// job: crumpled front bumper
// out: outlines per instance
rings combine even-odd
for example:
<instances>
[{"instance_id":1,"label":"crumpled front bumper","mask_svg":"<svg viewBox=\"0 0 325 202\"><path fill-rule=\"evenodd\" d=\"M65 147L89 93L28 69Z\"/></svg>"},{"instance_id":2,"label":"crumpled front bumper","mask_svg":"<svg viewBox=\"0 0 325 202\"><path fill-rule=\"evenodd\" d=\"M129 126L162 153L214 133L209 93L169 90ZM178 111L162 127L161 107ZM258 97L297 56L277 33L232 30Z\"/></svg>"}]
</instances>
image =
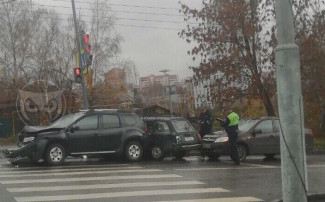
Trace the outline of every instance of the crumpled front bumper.
<instances>
[{"instance_id":1,"label":"crumpled front bumper","mask_svg":"<svg viewBox=\"0 0 325 202\"><path fill-rule=\"evenodd\" d=\"M203 142L202 145L202 149L200 150L204 153L213 153L224 154L228 154L230 150L229 151L229 146L227 142L218 143L210 142Z\"/></svg>"},{"instance_id":2,"label":"crumpled front bumper","mask_svg":"<svg viewBox=\"0 0 325 202\"><path fill-rule=\"evenodd\" d=\"M41 156L37 151L37 146L35 142L31 142L19 148L11 150L7 150L3 151L3 155L7 158L9 162L13 163L17 163L24 160L29 159L33 161L38 161L41 157Z\"/></svg>"}]
</instances>

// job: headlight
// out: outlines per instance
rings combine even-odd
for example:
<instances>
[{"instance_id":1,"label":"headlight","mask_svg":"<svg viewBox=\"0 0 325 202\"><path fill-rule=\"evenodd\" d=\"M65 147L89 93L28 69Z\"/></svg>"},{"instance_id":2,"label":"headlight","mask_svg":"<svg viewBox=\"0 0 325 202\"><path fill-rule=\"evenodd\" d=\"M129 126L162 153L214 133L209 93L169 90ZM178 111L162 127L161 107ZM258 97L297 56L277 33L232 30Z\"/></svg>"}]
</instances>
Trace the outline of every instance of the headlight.
<instances>
[{"instance_id":1,"label":"headlight","mask_svg":"<svg viewBox=\"0 0 325 202\"><path fill-rule=\"evenodd\" d=\"M24 138L23 143L27 143L32 141L36 138L34 137L26 137L28 138Z\"/></svg>"},{"instance_id":2,"label":"headlight","mask_svg":"<svg viewBox=\"0 0 325 202\"><path fill-rule=\"evenodd\" d=\"M178 145L181 141L181 138L178 134L176 137L176 142Z\"/></svg>"},{"instance_id":3,"label":"headlight","mask_svg":"<svg viewBox=\"0 0 325 202\"><path fill-rule=\"evenodd\" d=\"M227 142L228 141L228 137L221 137L217 138L214 142L216 143L223 142Z\"/></svg>"}]
</instances>

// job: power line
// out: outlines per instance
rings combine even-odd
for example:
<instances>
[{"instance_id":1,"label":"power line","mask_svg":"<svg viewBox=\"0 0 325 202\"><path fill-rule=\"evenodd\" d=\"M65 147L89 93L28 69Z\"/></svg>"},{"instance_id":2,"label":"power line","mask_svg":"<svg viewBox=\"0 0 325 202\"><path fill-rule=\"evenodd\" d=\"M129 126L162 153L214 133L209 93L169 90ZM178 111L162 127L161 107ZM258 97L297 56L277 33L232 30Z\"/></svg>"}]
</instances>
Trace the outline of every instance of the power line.
<instances>
[{"instance_id":1,"label":"power line","mask_svg":"<svg viewBox=\"0 0 325 202\"><path fill-rule=\"evenodd\" d=\"M107 11L119 13L124 13L137 14L152 15L165 16L184 17L184 15L179 15L164 13L147 12L128 11L115 10L111 9L101 9L98 11ZM71 7L65 6L56 6L52 5L36 4L31 4L31 5L44 7L61 8L67 9L71 9ZM88 10L92 10L94 9L88 8L76 8L79 9Z\"/></svg>"},{"instance_id":2,"label":"power line","mask_svg":"<svg viewBox=\"0 0 325 202\"><path fill-rule=\"evenodd\" d=\"M131 27L143 28L150 29L156 29L171 30L181 31L181 29L172 28L168 27L152 26L146 26L138 25L124 24L114 23L116 26ZM65 21L68 19L58 18L48 18L51 19L56 19L61 21ZM91 21L84 20L84 22L89 23L91 23Z\"/></svg>"},{"instance_id":3,"label":"power line","mask_svg":"<svg viewBox=\"0 0 325 202\"><path fill-rule=\"evenodd\" d=\"M113 6L129 7L140 8L147 8L154 9L171 10L177 10L177 11L181 9L177 8L165 7L161 7L145 6L134 5L120 4L108 3L108 5ZM74 1L77 3L86 4L91 4L96 2L92 2L78 1ZM57 0L51 0L54 1L65 2L69 3L71 1Z\"/></svg>"},{"instance_id":4,"label":"power line","mask_svg":"<svg viewBox=\"0 0 325 202\"><path fill-rule=\"evenodd\" d=\"M173 21L157 20L142 19L134 18L128 18L118 17L114 17L115 19L122 20L138 21L151 22L165 23L182 24L191 24L198 25L199 23L192 22L188 22L182 21L184 22L178 21ZM45 13L49 14L51 12L45 11L34 11L32 12L39 13ZM62 13L56 12L60 15L72 16L71 15L71 14ZM88 15L82 15L82 14L78 16L87 17L92 17L94 16ZM22 10L19 11L23 12L27 12L28 11ZM105 19L109 19L111 17L104 17ZM2 10L1 8L0 10Z\"/></svg>"},{"instance_id":5,"label":"power line","mask_svg":"<svg viewBox=\"0 0 325 202\"><path fill-rule=\"evenodd\" d=\"M10 0L12 1L2 2L0 3L3 4L11 3L17 0Z\"/></svg>"}]
</instances>

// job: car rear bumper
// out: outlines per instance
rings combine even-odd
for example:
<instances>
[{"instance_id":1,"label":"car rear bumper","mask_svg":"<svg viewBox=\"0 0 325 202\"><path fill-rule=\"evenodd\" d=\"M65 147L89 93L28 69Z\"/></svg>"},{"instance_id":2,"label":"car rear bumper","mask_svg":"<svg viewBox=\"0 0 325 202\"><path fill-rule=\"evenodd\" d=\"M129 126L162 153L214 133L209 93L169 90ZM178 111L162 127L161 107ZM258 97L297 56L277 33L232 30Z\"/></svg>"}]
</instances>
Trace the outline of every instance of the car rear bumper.
<instances>
[{"instance_id":1,"label":"car rear bumper","mask_svg":"<svg viewBox=\"0 0 325 202\"><path fill-rule=\"evenodd\" d=\"M174 151L185 151L200 150L202 148L202 144L198 143L198 144L182 145L175 145L174 147Z\"/></svg>"}]
</instances>

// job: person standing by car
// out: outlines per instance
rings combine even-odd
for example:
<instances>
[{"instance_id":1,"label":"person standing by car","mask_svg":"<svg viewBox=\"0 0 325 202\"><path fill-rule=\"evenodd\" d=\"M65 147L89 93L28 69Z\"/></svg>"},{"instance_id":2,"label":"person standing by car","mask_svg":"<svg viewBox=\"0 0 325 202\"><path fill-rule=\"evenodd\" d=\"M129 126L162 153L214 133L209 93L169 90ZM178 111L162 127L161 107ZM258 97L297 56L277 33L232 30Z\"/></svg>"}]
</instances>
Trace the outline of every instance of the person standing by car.
<instances>
[{"instance_id":1,"label":"person standing by car","mask_svg":"<svg viewBox=\"0 0 325 202\"><path fill-rule=\"evenodd\" d=\"M225 129L226 132L228 136L228 140L230 145L230 156L233 161L234 161L235 165L240 165L240 164L237 147L238 132L239 116L237 113L235 113L231 107L227 107L229 108L226 108L224 112L225 112L226 116L225 120L219 119L221 118L217 118L221 123L221 124Z\"/></svg>"},{"instance_id":2,"label":"person standing by car","mask_svg":"<svg viewBox=\"0 0 325 202\"><path fill-rule=\"evenodd\" d=\"M207 134L211 133L212 127L212 118L210 113L206 108L202 108L199 119L200 126L200 130L199 133L201 137L201 140Z\"/></svg>"}]
</instances>

